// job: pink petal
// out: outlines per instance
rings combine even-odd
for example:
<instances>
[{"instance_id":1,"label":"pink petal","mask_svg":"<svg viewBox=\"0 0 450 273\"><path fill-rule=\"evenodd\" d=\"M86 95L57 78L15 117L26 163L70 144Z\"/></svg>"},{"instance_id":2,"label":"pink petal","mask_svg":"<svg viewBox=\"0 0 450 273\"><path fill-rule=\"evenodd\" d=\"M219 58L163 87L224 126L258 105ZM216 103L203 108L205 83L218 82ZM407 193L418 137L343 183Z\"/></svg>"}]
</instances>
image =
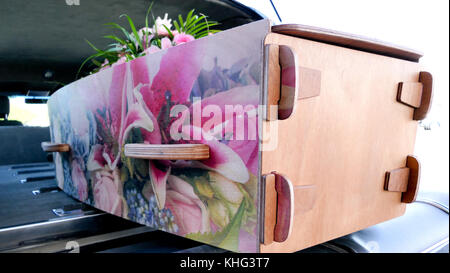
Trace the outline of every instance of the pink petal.
<instances>
[{"instance_id":1,"label":"pink petal","mask_svg":"<svg viewBox=\"0 0 450 273\"><path fill-rule=\"evenodd\" d=\"M174 36L173 40L176 45L177 45L189 42L194 40L196 39L192 36L188 34L182 33L180 33L175 35Z\"/></svg>"},{"instance_id":2,"label":"pink petal","mask_svg":"<svg viewBox=\"0 0 450 273\"><path fill-rule=\"evenodd\" d=\"M194 161L193 164L199 167L218 172L229 179L241 183L246 183L249 179L249 174L246 166L238 154L225 144L213 139L204 132L201 132L201 128L190 126L186 126L182 128L184 133L190 132L191 137L199 134L202 136L200 140L191 140L190 143L199 143L208 145L210 149L210 158L206 160Z\"/></svg>"},{"instance_id":3,"label":"pink petal","mask_svg":"<svg viewBox=\"0 0 450 273\"><path fill-rule=\"evenodd\" d=\"M134 103L128 111L123 126L124 130L119 141L120 146L122 146L126 140L130 131L134 128L141 128L147 131L152 132L154 128L153 125L154 124L150 117L146 113L145 111L139 103Z\"/></svg>"},{"instance_id":4,"label":"pink petal","mask_svg":"<svg viewBox=\"0 0 450 273\"><path fill-rule=\"evenodd\" d=\"M160 209L164 208L165 204L166 196L166 187L167 179L170 173L170 166L166 169L161 169L156 166L154 162L150 160L149 163L149 172L151 184L156 198L159 209Z\"/></svg>"},{"instance_id":5,"label":"pink petal","mask_svg":"<svg viewBox=\"0 0 450 273\"><path fill-rule=\"evenodd\" d=\"M104 167L107 163L104 157L103 156L103 145L97 144L92 147L88 160L87 165L87 169L88 171L92 171L104 168Z\"/></svg>"},{"instance_id":6,"label":"pink petal","mask_svg":"<svg viewBox=\"0 0 450 273\"><path fill-rule=\"evenodd\" d=\"M198 43L189 43L182 47L171 47L162 58L159 71L155 76L151 85L152 99L151 101L145 100L150 111L157 117L163 105L165 105L167 101L166 97L169 96L172 103L177 104L183 104L187 102L194 83L200 73L202 62L202 49Z\"/></svg>"},{"instance_id":7,"label":"pink petal","mask_svg":"<svg viewBox=\"0 0 450 273\"><path fill-rule=\"evenodd\" d=\"M171 175L168 179L169 189L167 192L167 206L175 215L176 221L180 228L180 234L183 234L197 232L202 232L202 233L210 231L209 213L205 205L198 197L195 193L193 188L190 184L176 176Z\"/></svg>"},{"instance_id":8,"label":"pink petal","mask_svg":"<svg viewBox=\"0 0 450 273\"><path fill-rule=\"evenodd\" d=\"M126 65L118 65L113 68L112 80L108 94L109 94L109 108L111 115L111 132L115 137L119 137L121 121L122 121L125 115L126 105Z\"/></svg>"},{"instance_id":9,"label":"pink petal","mask_svg":"<svg viewBox=\"0 0 450 273\"><path fill-rule=\"evenodd\" d=\"M172 43L169 38L165 37L166 38L161 39L161 49L166 49L172 47L173 47L172 44Z\"/></svg>"},{"instance_id":10,"label":"pink petal","mask_svg":"<svg viewBox=\"0 0 450 273\"><path fill-rule=\"evenodd\" d=\"M179 193L172 190L167 190L167 201L166 206L172 213L174 215L175 221L179 229L177 233L183 236L190 233L196 233L202 231L201 219L202 219L202 212L200 208L195 204L187 198L183 196Z\"/></svg>"},{"instance_id":11,"label":"pink petal","mask_svg":"<svg viewBox=\"0 0 450 273\"><path fill-rule=\"evenodd\" d=\"M212 130L216 129L223 131L216 136L224 138L230 132L233 136L228 142L228 146L240 157L250 171L250 172L257 176L258 168L258 156L259 146L257 120L257 113L246 111L244 115L239 117L235 114L226 116L226 106L236 106L241 105L245 112L247 106L249 111L256 111L259 100L259 87L255 85L253 86L237 87L224 92L221 92L197 102L201 104L202 113L207 106L215 106L219 107L222 114L221 119L222 123L216 125ZM237 140L237 135L238 131L236 126L242 118L244 121L244 128L240 128L244 133L243 138ZM211 118L209 117L202 117L202 127ZM195 104L190 107L191 114L196 107Z\"/></svg>"}]
</instances>

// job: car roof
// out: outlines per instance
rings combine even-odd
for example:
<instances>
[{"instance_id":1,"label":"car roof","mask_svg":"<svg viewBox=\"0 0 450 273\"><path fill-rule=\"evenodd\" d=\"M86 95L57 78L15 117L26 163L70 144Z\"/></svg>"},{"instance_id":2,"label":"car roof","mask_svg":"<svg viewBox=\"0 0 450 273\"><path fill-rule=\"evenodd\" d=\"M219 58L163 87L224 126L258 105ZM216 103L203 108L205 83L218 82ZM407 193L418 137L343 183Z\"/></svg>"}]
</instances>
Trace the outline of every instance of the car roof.
<instances>
[{"instance_id":1,"label":"car roof","mask_svg":"<svg viewBox=\"0 0 450 273\"><path fill-rule=\"evenodd\" d=\"M129 28L126 18L118 18L122 14L127 13L139 27L143 27L146 11L152 1L134 0L98 0L94 1L64 0L59 1L49 0L32 1L20 0L3 2L0 12L0 77L0 94L26 94L28 90L48 90L52 92L61 86L59 83L68 83L74 80L76 73L84 59L94 53L85 40L85 38L100 48L105 48L110 42L102 36L114 33L104 23L115 22ZM163 16L167 12L172 19L180 14L186 15L192 9L208 15L210 19L221 22L220 29L226 29L251 22L263 18L260 14L236 2L228 0L190 0L186 1L172 0L155 0L152 9L154 16ZM46 71L51 71L55 76L48 82L43 76Z\"/></svg>"}]
</instances>

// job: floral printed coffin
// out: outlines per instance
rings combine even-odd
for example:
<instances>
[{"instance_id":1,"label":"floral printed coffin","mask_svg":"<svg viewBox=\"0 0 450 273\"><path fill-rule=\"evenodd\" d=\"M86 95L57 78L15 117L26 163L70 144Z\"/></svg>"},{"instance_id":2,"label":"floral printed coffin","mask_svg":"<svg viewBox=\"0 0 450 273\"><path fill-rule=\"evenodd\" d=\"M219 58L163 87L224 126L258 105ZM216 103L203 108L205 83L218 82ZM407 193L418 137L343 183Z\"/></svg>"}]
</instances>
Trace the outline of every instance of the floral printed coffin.
<instances>
[{"instance_id":1,"label":"floral printed coffin","mask_svg":"<svg viewBox=\"0 0 450 273\"><path fill-rule=\"evenodd\" d=\"M412 155L417 124L414 117L419 111L426 112L431 94L429 74L420 72L417 62L405 59L414 56L414 52L371 42L351 49L329 44L331 37L341 37L353 42L361 41L353 37L324 33L314 38L311 30L298 28L284 34L272 32L269 21L262 20L148 55L104 70L68 85L54 93L48 103L51 125L51 143L43 143L44 150L54 152L58 185L68 194L79 200L109 213L168 232L234 251L253 252L295 251L349 233L403 214L406 203L414 199L419 173L418 163ZM390 57L379 55L377 45L397 54Z\"/></svg>"}]
</instances>

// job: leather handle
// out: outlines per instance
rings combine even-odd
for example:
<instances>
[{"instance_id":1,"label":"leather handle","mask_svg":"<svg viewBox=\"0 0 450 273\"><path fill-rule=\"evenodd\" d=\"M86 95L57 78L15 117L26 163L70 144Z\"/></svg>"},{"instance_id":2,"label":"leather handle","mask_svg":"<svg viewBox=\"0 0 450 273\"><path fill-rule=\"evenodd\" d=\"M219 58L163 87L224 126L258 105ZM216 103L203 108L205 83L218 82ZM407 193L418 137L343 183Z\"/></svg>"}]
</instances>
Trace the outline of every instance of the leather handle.
<instances>
[{"instance_id":1,"label":"leather handle","mask_svg":"<svg viewBox=\"0 0 450 273\"><path fill-rule=\"evenodd\" d=\"M299 85L298 80L298 68L296 56L294 52L289 46L269 44L270 45L266 45L266 52L268 60L266 73L267 83L266 120L280 120L287 119L293 113L298 94Z\"/></svg>"},{"instance_id":2,"label":"leather handle","mask_svg":"<svg viewBox=\"0 0 450 273\"><path fill-rule=\"evenodd\" d=\"M283 242L287 240L292 230L294 211L294 191L291 182L282 175L275 172L263 176L264 182L264 196L262 204L262 211L264 215L262 242L266 245L276 242Z\"/></svg>"},{"instance_id":3,"label":"leather handle","mask_svg":"<svg viewBox=\"0 0 450 273\"><path fill-rule=\"evenodd\" d=\"M274 239L275 242L284 242L289 236L291 234L293 221L294 211L294 191L291 182L281 175L275 175L275 186L277 193L277 221L275 226Z\"/></svg>"},{"instance_id":4,"label":"leather handle","mask_svg":"<svg viewBox=\"0 0 450 273\"><path fill-rule=\"evenodd\" d=\"M423 87L420 107L416 109L415 108L413 119L416 120L421 120L425 119L431 107L433 94L433 79L431 73L422 71L424 72L420 72L419 77L419 82L422 83Z\"/></svg>"},{"instance_id":5,"label":"leather handle","mask_svg":"<svg viewBox=\"0 0 450 273\"><path fill-rule=\"evenodd\" d=\"M266 56L267 60L265 73L267 94L266 99L266 108L265 119L269 121L276 120L283 120L287 119L295 112L296 102L298 100L314 97L320 95L321 83L321 72L317 70L303 67L298 64L298 57L294 48L286 45L270 44L265 44Z\"/></svg>"},{"instance_id":6,"label":"leather handle","mask_svg":"<svg viewBox=\"0 0 450 273\"><path fill-rule=\"evenodd\" d=\"M420 163L417 158L411 155L410 155L408 156L407 157L407 162L406 167L410 170L409 174L408 183L406 191L407 192L403 192L402 195L401 201L404 203L411 203L415 201L417 196L419 187L420 179Z\"/></svg>"},{"instance_id":7,"label":"leather handle","mask_svg":"<svg viewBox=\"0 0 450 273\"><path fill-rule=\"evenodd\" d=\"M283 242L287 240L292 230L293 226L294 214L298 216L308 212L313 209L316 198L316 185L301 185L293 186L291 182L284 176L276 172L272 172L263 176L263 196L261 204L261 210L263 215L261 243L268 245L274 242Z\"/></svg>"},{"instance_id":8,"label":"leather handle","mask_svg":"<svg viewBox=\"0 0 450 273\"><path fill-rule=\"evenodd\" d=\"M133 158L156 160L204 160L210 158L210 153L209 146L204 144L126 144L124 151L125 156Z\"/></svg>"},{"instance_id":9,"label":"leather handle","mask_svg":"<svg viewBox=\"0 0 450 273\"><path fill-rule=\"evenodd\" d=\"M47 142L43 142L42 141L41 146L44 152L66 152L70 151L70 145L68 144L57 143Z\"/></svg>"}]
</instances>

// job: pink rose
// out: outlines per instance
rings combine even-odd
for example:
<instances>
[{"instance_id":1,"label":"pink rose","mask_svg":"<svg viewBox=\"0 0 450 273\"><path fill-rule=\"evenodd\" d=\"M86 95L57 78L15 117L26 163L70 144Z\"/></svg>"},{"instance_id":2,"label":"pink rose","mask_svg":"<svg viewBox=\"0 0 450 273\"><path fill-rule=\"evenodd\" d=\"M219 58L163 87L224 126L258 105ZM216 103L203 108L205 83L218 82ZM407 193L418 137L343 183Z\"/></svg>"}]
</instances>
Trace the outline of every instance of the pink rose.
<instances>
[{"instance_id":1,"label":"pink rose","mask_svg":"<svg viewBox=\"0 0 450 273\"><path fill-rule=\"evenodd\" d=\"M147 54L146 55L162 50L160 48L154 45L152 45L145 50L143 51Z\"/></svg>"},{"instance_id":2,"label":"pink rose","mask_svg":"<svg viewBox=\"0 0 450 273\"><path fill-rule=\"evenodd\" d=\"M192 36L188 34L182 33L178 33L180 34L176 34L173 39L173 42L177 45L189 42L194 40L196 39Z\"/></svg>"},{"instance_id":3,"label":"pink rose","mask_svg":"<svg viewBox=\"0 0 450 273\"><path fill-rule=\"evenodd\" d=\"M127 60L125 56L124 56L120 58L114 63L111 65L113 66L125 63Z\"/></svg>"},{"instance_id":4,"label":"pink rose","mask_svg":"<svg viewBox=\"0 0 450 273\"><path fill-rule=\"evenodd\" d=\"M209 212L204 204L195 193L193 187L185 181L175 176L170 175L167 180L169 186L166 193L166 201L165 206L174 214L175 222L179 228L178 234L182 235L201 232L202 233L210 231L210 227Z\"/></svg>"},{"instance_id":5,"label":"pink rose","mask_svg":"<svg viewBox=\"0 0 450 273\"><path fill-rule=\"evenodd\" d=\"M161 49L165 49L169 48L173 46L172 43L169 38L165 37L166 38L161 39Z\"/></svg>"},{"instance_id":6,"label":"pink rose","mask_svg":"<svg viewBox=\"0 0 450 273\"><path fill-rule=\"evenodd\" d=\"M87 191L87 183L84 171L85 168L82 160L74 159L71 164L72 168L71 174L73 183L76 188L78 192L78 197L80 201L84 201L86 200L88 195ZM81 167L80 165L81 162Z\"/></svg>"},{"instance_id":7,"label":"pink rose","mask_svg":"<svg viewBox=\"0 0 450 273\"><path fill-rule=\"evenodd\" d=\"M105 58L105 59L101 66L99 71L101 71L109 67L110 66L109 63L108 59Z\"/></svg>"},{"instance_id":8,"label":"pink rose","mask_svg":"<svg viewBox=\"0 0 450 273\"><path fill-rule=\"evenodd\" d=\"M102 170L94 172L93 178L94 182L93 190L93 194L96 207L109 213L121 216L122 212L122 201L120 193L119 194L120 180L119 173L117 169L113 171L106 169L102 169Z\"/></svg>"}]
</instances>

